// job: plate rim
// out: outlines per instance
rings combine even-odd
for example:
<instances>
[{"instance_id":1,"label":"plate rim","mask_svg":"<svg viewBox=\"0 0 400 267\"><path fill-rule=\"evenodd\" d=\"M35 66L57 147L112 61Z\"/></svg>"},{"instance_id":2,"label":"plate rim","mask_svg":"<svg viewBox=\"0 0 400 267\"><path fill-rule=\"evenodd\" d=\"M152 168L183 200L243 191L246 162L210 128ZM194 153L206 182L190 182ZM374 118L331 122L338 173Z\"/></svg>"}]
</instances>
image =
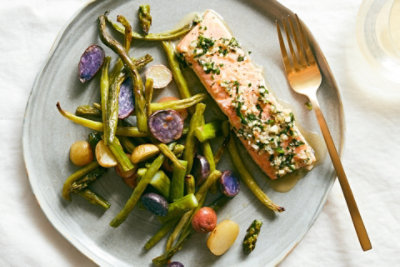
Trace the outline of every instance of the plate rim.
<instances>
[{"instance_id":1,"label":"plate rim","mask_svg":"<svg viewBox=\"0 0 400 267\"><path fill-rule=\"evenodd\" d=\"M62 236L82 254L94 263L102 266L112 264L101 257L100 257L88 246L83 244L76 238L68 233L67 229L54 217L53 219L51 209L43 198L38 193L37 185L33 183L34 176L29 175L29 166L30 166L27 149L28 145L28 123L29 111L31 106L34 91L50 59L54 54L56 49L59 45L60 41L70 24L87 8L92 5L103 1L99 0L88 0L70 17L59 31L53 43L36 76L28 98L24 113L22 129L22 138L21 136L24 164L32 192L40 208L47 219L58 233ZM339 134L339 139L340 143L338 147L339 156L342 157L345 144L345 135L346 129L343 105L340 90L335 80L332 72L327 61L314 37L305 23L302 23L305 29L315 51L319 65L321 66L320 61L323 63L327 73L323 74L324 78L329 78L330 86L335 91L338 102L339 119L338 123L340 127ZM302 240L312 227L322 210L326 202L333 185L336 180L336 175L334 170L329 178L330 182L322 199L314 213L313 216L305 230L299 234L297 239L287 246L285 250L271 260L268 266L275 266L282 262L296 247ZM281 9L289 14L294 14L291 10L276 0L258 0L264 2L273 2ZM124 266L127 264L119 260L113 263L118 263L119 266Z\"/></svg>"}]
</instances>

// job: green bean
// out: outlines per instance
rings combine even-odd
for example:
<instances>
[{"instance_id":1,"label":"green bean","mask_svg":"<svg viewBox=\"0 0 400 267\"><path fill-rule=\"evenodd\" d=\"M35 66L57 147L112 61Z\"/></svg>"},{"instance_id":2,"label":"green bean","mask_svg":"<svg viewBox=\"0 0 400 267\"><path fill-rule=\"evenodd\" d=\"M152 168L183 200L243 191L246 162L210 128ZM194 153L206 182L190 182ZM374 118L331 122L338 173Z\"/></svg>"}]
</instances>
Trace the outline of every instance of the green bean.
<instances>
[{"instance_id":1,"label":"green bean","mask_svg":"<svg viewBox=\"0 0 400 267\"><path fill-rule=\"evenodd\" d=\"M171 201L175 201L178 199L182 198L184 194L184 181L186 173L187 161L179 160L180 164L184 166L184 169L178 168L178 166L174 164L173 168L173 172L171 184L170 193L170 199Z\"/></svg>"},{"instance_id":2,"label":"green bean","mask_svg":"<svg viewBox=\"0 0 400 267\"><path fill-rule=\"evenodd\" d=\"M116 20L124 26L124 46L127 53L130 49L132 37L132 28L130 24L127 19L123 16L122 15L118 15Z\"/></svg>"},{"instance_id":3,"label":"green bean","mask_svg":"<svg viewBox=\"0 0 400 267\"><path fill-rule=\"evenodd\" d=\"M70 189L70 192L77 193L82 190L85 189L92 183L100 177L106 172L106 169L101 167L99 167L90 172L80 179L73 182Z\"/></svg>"},{"instance_id":4,"label":"green bean","mask_svg":"<svg viewBox=\"0 0 400 267\"><path fill-rule=\"evenodd\" d=\"M124 47L109 35L106 31L106 15L99 16L99 26L100 36L104 44L111 48L115 52L118 54L124 63L130 76L131 76L134 85L135 107L135 111L137 120L137 124L139 131L146 133L148 131L147 126L147 119L145 109L145 100L144 95L143 82L139 73L135 65L124 49Z\"/></svg>"},{"instance_id":5,"label":"green bean","mask_svg":"<svg viewBox=\"0 0 400 267\"><path fill-rule=\"evenodd\" d=\"M210 172L212 172L216 169L213 152L210 144L207 140L200 144L202 144L202 148L204 157L206 158L210 166ZM213 193L217 192L217 187L215 183L211 186L211 190ZM199 126L203 126L205 122L204 120L204 116L202 116L201 119ZM199 127L195 128L198 129Z\"/></svg>"},{"instance_id":6,"label":"green bean","mask_svg":"<svg viewBox=\"0 0 400 267\"><path fill-rule=\"evenodd\" d=\"M183 233L177 243L169 249L163 254L155 258L153 258L152 263L157 266L163 266L167 264L168 262L172 257L172 256L180 250L183 243L189 236L192 232L190 230Z\"/></svg>"},{"instance_id":7,"label":"green bean","mask_svg":"<svg viewBox=\"0 0 400 267\"><path fill-rule=\"evenodd\" d=\"M123 208L110 223L110 226L114 227L118 227L122 222L124 222L137 203L142 194L153 177L160 168L164 161L165 157L162 153L152 162L145 174L140 180L130 197ZM175 145L175 143L171 143L169 148L172 149Z\"/></svg>"},{"instance_id":8,"label":"green bean","mask_svg":"<svg viewBox=\"0 0 400 267\"><path fill-rule=\"evenodd\" d=\"M140 5L139 8L138 13L139 23L142 30L146 35L149 33L149 30L152 23L152 18L150 14L150 6L148 5Z\"/></svg>"},{"instance_id":9,"label":"green bean","mask_svg":"<svg viewBox=\"0 0 400 267\"><path fill-rule=\"evenodd\" d=\"M148 78L145 83L145 91L146 109L146 114L148 118L151 116L152 112L151 108L151 104L153 96L153 80L152 78Z\"/></svg>"},{"instance_id":10,"label":"green bean","mask_svg":"<svg viewBox=\"0 0 400 267\"><path fill-rule=\"evenodd\" d=\"M124 172L127 172L135 168L130 159L126 154L123 149L118 138L116 137L115 137L112 143L111 142L108 146L120 166Z\"/></svg>"},{"instance_id":11,"label":"green bean","mask_svg":"<svg viewBox=\"0 0 400 267\"><path fill-rule=\"evenodd\" d=\"M189 174L185 176L185 182L186 194L190 194L195 193L195 180L193 176L194 175Z\"/></svg>"},{"instance_id":12,"label":"green bean","mask_svg":"<svg viewBox=\"0 0 400 267\"><path fill-rule=\"evenodd\" d=\"M191 93L189 89L186 81L184 77L180 68L180 66L175 53L175 50L171 42L162 41L162 45L166 54L173 77L178 89L180 96L182 99L191 97Z\"/></svg>"},{"instance_id":13,"label":"green bean","mask_svg":"<svg viewBox=\"0 0 400 267\"><path fill-rule=\"evenodd\" d=\"M185 149L183 157L188 163L187 172L185 173L189 174L191 171L193 164L196 143L196 139L194 135L194 130L201 124L202 118L206 105L202 103L198 103L196 106L195 111L190 121L189 130L186 139Z\"/></svg>"},{"instance_id":14,"label":"green bean","mask_svg":"<svg viewBox=\"0 0 400 267\"><path fill-rule=\"evenodd\" d=\"M105 128L104 134L109 133L109 136L106 136L105 141L106 144L109 145L113 142L118 124L119 101L119 97L120 87L125 78L125 76L124 75L120 75L114 82L111 86L110 89L109 96L107 104L107 112Z\"/></svg>"},{"instance_id":15,"label":"green bean","mask_svg":"<svg viewBox=\"0 0 400 267\"><path fill-rule=\"evenodd\" d=\"M157 146L160 150L169 160L171 160L174 165L175 166L179 169L181 170L185 169L186 171L186 168L177 157L174 153L174 152L170 150L166 144L162 143L158 143Z\"/></svg>"},{"instance_id":16,"label":"green bean","mask_svg":"<svg viewBox=\"0 0 400 267\"><path fill-rule=\"evenodd\" d=\"M148 240L144 246L145 250L149 250L153 247L166 235L170 232L177 222L179 220L176 218L177 219L173 220L167 222L157 231L155 235L154 235Z\"/></svg>"},{"instance_id":17,"label":"green bean","mask_svg":"<svg viewBox=\"0 0 400 267\"><path fill-rule=\"evenodd\" d=\"M196 209L192 210L189 211L184 214L172 233L171 234L167 241L166 248L166 250L169 250L172 246L177 237L182 233L185 228L187 228L191 221L191 219L194 214L203 204L205 200L208 191L211 186L220 178L222 173L218 170L214 170L200 187L198 191L195 195L195 196L199 203L201 203Z\"/></svg>"},{"instance_id":18,"label":"green bean","mask_svg":"<svg viewBox=\"0 0 400 267\"><path fill-rule=\"evenodd\" d=\"M267 196L257 184L252 176L243 163L238 151L234 138L230 138L227 145L230 156L233 163L240 176L241 179L255 196L257 197L262 204L273 211L282 212L286 209L277 205ZM229 133L229 129L225 129L228 127L223 127L223 132L226 137Z\"/></svg>"},{"instance_id":19,"label":"green bean","mask_svg":"<svg viewBox=\"0 0 400 267\"><path fill-rule=\"evenodd\" d=\"M191 30L192 26L192 24L191 23L183 26L177 29L160 33L150 33L146 35L142 34L132 31L132 37L133 39L149 41L162 41L175 39L187 33ZM122 34L124 34L125 30L123 26L119 24L112 21L106 16L107 22L109 22L112 27L118 32Z\"/></svg>"},{"instance_id":20,"label":"green bean","mask_svg":"<svg viewBox=\"0 0 400 267\"><path fill-rule=\"evenodd\" d=\"M184 151L185 147L185 146L181 144L177 144L172 151L173 151L173 152L176 156L177 158L181 157Z\"/></svg>"},{"instance_id":21,"label":"green bean","mask_svg":"<svg viewBox=\"0 0 400 267\"><path fill-rule=\"evenodd\" d=\"M147 54L146 55L141 57L137 59L131 57L131 59L138 70L142 69L143 68L149 63L153 61L153 57L151 55ZM122 70L123 72L124 65L121 59L119 57L118 59L111 71L109 75L110 78L109 78L111 82L115 80L115 78L119 75Z\"/></svg>"},{"instance_id":22,"label":"green bean","mask_svg":"<svg viewBox=\"0 0 400 267\"><path fill-rule=\"evenodd\" d=\"M100 166L99 165L97 162L98 161L94 161L90 163L72 174L68 177L64 183L62 191L62 194L63 198L67 200L71 200L70 196L71 188L72 184L90 172Z\"/></svg>"},{"instance_id":23,"label":"green bean","mask_svg":"<svg viewBox=\"0 0 400 267\"><path fill-rule=\"evenodd\" d=\"M164 171L160 170L153 176L149 184L153 187L165 197L168 199L170 194L170 180Z\"/></svg>"},{"instance_id":24,"label":"green bean","mask_svg":"<svg viewBox=\"0 0 400 267\"><path fill-rule=\"evenodd\" d=\"M131 141L128 137L122 136L120 136L119 139L122 146L127 153L131 154L135 148L136 147Z\"/></svg>"},{"instance_id":25,"label":"green bean","mask_svg":"<svg viewBox=\"0 0 400 267\"><path fill-rule=\"evenodd\" d=\"M96 117L101 115L101 111L100 111L94 107L89 105L82 105L78 106L75 112L75 115L80 116L94 116Z\"/></svg>"},{"instance_id":26,"label":"green bean","mask_svg":"<svg viewBox=\"0 0 400 267\"><path fill-rule=\"evenodd\" d=\"M195 135L197 139L201 142L203 142L212 139L216 137L220 129L221 121L213 121L213 122L205 124L200 126L195 129Z\"/></svg>"},{"instance_id":27,"label":"green bean","mask_svg":"<svg viewBox=\"0 0 400 267\"><path fill-rule=\"evenodd\" d=\"M78 194L84 198L92 204L100 206L104 208L105 209L110 209L108 208L112 205L109 202L102 197L96 193L89 189L85 189L85 190L79 192Z\"/></svg>"},{"instance_id":28,"label":"green bean","mask_svg":"<svg viewBox=\"0 0 400 267\"><path fill-rule=\"evenodd\" d=\"M188 98L177 100L167 101L159 103L152 103L150 104L151 110L151 112L155 112L155 111L168 109L179 110L185 109L189 108L202 101L206 99L207 96L204 94L197 94L193 96Z\"/></svg>"},{"instance_id":29,"label":"green bean","mask_svg":"<svg viewBox=\"0 0 400 267\"><path fill-rule=\"evenodd\" d=\"M57 108L61 115L77 124L81 125L88 128L99 132L103 132L103 123L76 116L69 112L62 109L58 101L57 103ZM146 137L147 133L140 132L137 127L118 127L116 133L117 135L133 137Z\"/></svg>"},{"instance_id":30,"label":"green bean","mask_svg":"<svg viewBox=\"0 0 400 267\"><path fill-rule=\"evenodd\" d=\"M101 106L101 110L103 126L103 130L105 138L104 139L105 144L108 145L109 143L111 133L107 123L108 115L109 90L110 86L109 77L109 68L111 57L106 57L105 60L102 70L100 84Z\"/></svg>"},{"instance_id":31,"label":"green bean","mask_svg":"<svg viewBox=\"0 0 400 267\"><path fill-rule=\"evenodd\" d=\"M194 194L192 193L184 196L180 198L169 204L168 210L168 214L166 216L160 217L159 218L161 222L165 222L178 218L184 213L189 210L191 210L197 207L198 207L198 202Z\"/></svg>"}]
</instances>

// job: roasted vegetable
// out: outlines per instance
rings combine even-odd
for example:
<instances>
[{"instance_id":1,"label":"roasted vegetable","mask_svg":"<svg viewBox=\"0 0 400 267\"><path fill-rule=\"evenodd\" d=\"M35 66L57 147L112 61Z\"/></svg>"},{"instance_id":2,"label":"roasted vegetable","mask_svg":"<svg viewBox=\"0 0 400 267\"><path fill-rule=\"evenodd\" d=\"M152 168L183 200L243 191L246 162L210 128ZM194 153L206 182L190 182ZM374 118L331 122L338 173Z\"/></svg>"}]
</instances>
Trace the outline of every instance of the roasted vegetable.
<instances>
[{"instance_id":1,"label":"roasted vegetable","mask_svg":"<svg viewBox=\"0 0 400 267\"><path fill-rule=\"evenodd\" d=\"M120 86L119 99L118 118L120 119L124 119L128 117L134 110L134 97L132 88L133 88L132 80L129 76Z\"/></svg>"},{"instance_id":2,"label":"roasted vegetable","mask_svg":"<svg viewBox=\"0 0 400 267\"><path fill-rule=\"evenodd\" d=\"M118 163L115 157L107 145L106 146L103 140L101 140L96 146L95 153L97 161L102 167L108 168L116 166Z\"/></svg>"},{"instance_id":3,"label":"roasted vegetable","mask_svg":"<svg viewBox=\"0 0 400 267\"><path fill-rule=\"evenodd\" d=\"M89 189L84 189L84 190L79 192L78 194L84 198L90 203L94 205L97 205L105 209L108 209L111 205L109 202L102 197L96 193Z\"/></svg>"},{"instance_id":4,"label":"roasted vegetable","mask_svg":"<svg viewBox=\"0 0 400 267\"><path fill-rule=\"evenodd\" d=\"M146 193L148 194L144 194L141 198L142 203L146 208L147 209L156 215L160 216L164 216L167 215L168 209L168 203L166 199L162 196L158 194L154 193Z\"/></svg>"},{"instance_id":5,"label":"roasted vegetable","mask_svg":"<svg viewBox=\"0 0 400 267\"><path fill-rule=\"evenodd\" d=\"M75 111L75 115L80 116L88 116L98 117L101 115L101 111L94 107L89 105L81 105L77 107Z\"/></svg>"},{"instance_id":6,"label":"roasted vegetable","mask_svg":"<svg viewBox=\"0 0 400 267\"><path fill-rule=\"evenodd\" d=\"M153 137L159 141L163 143L169 143L180 138L182 136L183 128L183 120L177 111L173 110L161 110L152 114L149 119L148 123L148 127Z\"/></svg>"},{"instance_id":7,"label":"roasted vegetable","mask_svg":"<svg viewBox=\"0 0 400 267\"><path fill-rule=\"evenodd\" d=\"M191 173L195 152L196 139L194 135L194 132L196 128L200 125L203 119L203 115L206 105L202 103L198 103L196 106L195 111L190 121L189 130L189 131L186 137L185 149L183 157L188 163L187 174Z\"/></svg>"},{"instance_id":8,"label":"roasted vegetable","mask_svg":"<svg viewBox=\"0 0 400 267\"><path fill-rule=\"evenodd\" d=\"M206 233L212 231L216 227L217 221L217 216L215 212L212 208L206 207L202 207L195 213L192 219L192 225L193 229L197 232Z\"/></svg>"},{"instance_id":9,"label":"roasted vegetable","mask_svg":"<svg viewBox=\"0 0 400 267\"><path fill-rule=\"evenodd\" d=\"M173 174L171 183L170 196L170 200L173 201L183 197L184 193L184 181L186 173L187 163L186 161L181 160L179 161L184 167L183 169L179 168L174 164L173 169Z\"/></svg>"},{"instance_id":10,"label":"roasted vegetable","mask_svg":"<svg viewBox=\"0 0 400 267\"><path fill-rule=\"evenodd\" d=\"M119 97L121 85L123 82L125 78L125 76L121 74L114 81L111 85L107 104L106 125L107 129L104 131L109 133L108 139L104 142L108 145L109 145L114 141L114 137L115 137L118 124L119 104Z\"/></svg>"},{"instance_id":11,"label":"roasted vegetable","mask_svg":"<svg viewBox=\"0 0 400 267\"><path fill-rule=\"evenodd\" d=\"M104 61L105 54L103 48L97 45L91 45L85 50L80 59L78 69L79 67L79 78L82 83L84 83L92 79L99 70L101 67Z\"/></svg>"},{"instance_id":12,"label":"roasted vegetable","mask_svg":"<svg viewBox=\"0 0 400 267\"><path fill-rule=\"evenodd\" d=\"M106 169L101 167L99 167L91 171L80 179L73 182L70 188L70 191L74 193L78 193L83 190L87 188L88 188L88 186L99 178L106 172Z\"/></svg>"},{"instance_id":13,"label":"roasted vegetable","mask_svg":"<svg viewBox=\"0 0 400 267\"><path fill-rule=\"evenodd\" d=\"M195 178L193 177L194 176L189 174L185 176L185 186L186 194L196 193L195 192Z\"/></svg>"},{"instance_id":14,"label":"roasted vegetable","mask_svg":"<svg viewBox=\"0 0 400 267\"><path fill-rule=\"evenodd\" d=\"M176 200L169 205L168 213L167 217L163 218L163 221L167 221L173 219L179 218L180 215L187 211L195 208L198 207L198 202L194 194L192 193L187 195L186 195Z\"/></svg>"},{"instance_id":15,"label":"roasted vegetable","mask_svg":"<svg viewBox=\"0 0 400 267\"><path fill-rule=\"evenodd\" d=\"M88 135L88 141L93 151L94 149L95 151L95 148L97 144L101 139L102 141L102 137L100 133L96 132L93 132Z\"/></svg>"},{"instance_id":16,"label":"roasted vegetable","mask_svg":"<svg viewBox=\"0 0 400 267\"><path fill-rule=\"evenodd\" d=\"M219 256L223 254L232 246L236 239L238 235L239 231L239 227L237 223L233 221L229 220L224 220L217 225L211 233L208 238L207 242L207 246L213 255Z\"/></svg>"},{"instance_id":17,"label":"roasted vegetable","mask_svg":"<svg viewBox=\"0 0 400 267\"><path fill-rule=\"evenodd\" d=\"M221 179L220 177L219 181L220 189L223 194L228 197L232 197L236 196L239 193L240 189L239 179L234 175L232 171L228 170L227 170L222 173Z\"/></svg>"},{"instance_id":18,"label":"roasted vegetable","mask_svg":"<svg viewBox=\"0 0 400 267\"><path fill-rule=\"evenodd\" d=\"M158 103L151 103L151 111L153 112L159 110L163 110L170 109L177 110L181 115L184 120L188 115L186 109L191 107L195 105L201 101L206 99L206 95L204 94L197 94L193 96L192 97L183 99L179 99L175 97L164 97L159 100Z\"/></svg>"},{"instance_id":19,"label":"roasted vegetable","mask_svg":"<svg viewBox=\"0 0 400 267\"><path fill-rule=\"evenodd\" d=\"M185 266L181 263L177 261L172 261L174 262L170 262L167 266L168 267L183 267Z\"/></svg>"},{"instance_id":20,"label":"roasted vegetable","mask_svg":"<svg viewBox=\"0 0 400 267\"><path fill-rule=\"evenodd\" d=\"M136 164L140 162L144 161L160 153L160 150L156 145L152 144L144 144L137 146L133 151L131 157L131 161Z\"/></svg>"},{"instance_id":21,"label":"roasted vegetable","mask_svg":"<svg viewBox=\"0 0 400 267\"><path fill-rule=\"evenodd\" d=\"M153 177L162 165L163 161L165 160L165 156L161 153L151 164L148 169L135 188L130 197L121 211L117 215L110 223L110 226L114 227L118 227L121 223L125 221L125 220L136 205L141 196ZM169 144L170 149L174 149L175 143Z\"/></svg>"},{"instance_id":22,"label":"roasted vegetable","mask_svg":"<svg viewBox=\"0 0 400 267\"><path fill-rule=\"evenodd\" d=\"M100 83L100 87L101 109L101 113L103 126L104 138L107 146L108 144L108 140L110 140L110 129L108 126L108 114L109 92L110 86L109 71L109 67L111 59L111 57L105 57L105 62L102 68Z\"/></svg>"},{"instance_id":23,"label":"roasted vegetable","mask_svg":"<svg viewBox=\"0 0 400 267\"><path fill-rule=\"evenodd\" d=\"M150 185L153 187L166 198L168 199L170 194L170 180L164 171L160 170L153 176L150 182Z\"/></svg>"},{"instance_id":24,"label":"roasted vegetable","mask_svg":"<svg viewBox=\"0 0 400 267\"><path fill-rule=\"evenodd\" d=\"M210 165L207 159L203 156L198 154L194 159L193 170L192 172L196 180L196 184L199 185L200 185L206 180L210 173Z\"/></svg>"},{"instance_id":25,"label":"roasted vegetable","mask_svg":"<svg viewBox=\"0 0 400 267\"><path fill-rule=\"evenodd\" d=\"M68 177L64 183L62 191L62 195L64 199L69 200L71 200L70 195L71 191L71 187L74 182L80 179L84 176L98 167L100 167L99 166L98 162L94 161L90 163L72 174Z\"/></svg>"},{"instance_id":26,"label":"roasted vegetable","mask_svg":"<svg viewBox=\"0 0 400 267\"><path fill-rule=\"evenodd\" d=\"M219 132L221 123L221 121L213 121L215 122L208 123L200 126L195 129L195 135L197 139L201 142L204 142L211 139L215 138Z\"/></svg>"},{"instance_id":27,"label":"roasted vegetable","mask_svg":"<svg viewBox=\"0 0 400 267\"><path fill-rule=\"evenodd\" d=\"M158 65L154 65L147 69L146 74L145 72L146 79L152 79L153 81L153 87L156 89L161 89L166 87L172 80L172 74L170 70L164 65L160 64L156 64Z\"/></svg>"},{"instance_id":28,"label":"roasted vegetable","mask_svg":"<svg viewBox=\"0 0 400 267\"><path fill-rule=\"evenodd\" d=\"M69 156L72 163L77 166L83 166L88 164L93 161L93 152L89 142L81 140L73 143L70 148L70 151Z\"/></svg>"},{"instance_id":29,"label":"roasted vegetable","mask_svg":"<svg viewBox=\"0 0 400 267\"><path fill-rule=\"evenodd\" d=\"M251 253L254 249L255 248L258 237L262 224L263 224L262 221L258 220L254 220L247 230L247 232L244 238L243 243L243 252L247 255Z\"/></svg>"},{"instance_id":30,"label":"roasted vegetable","mask_svg":"<svg viewBox=\"0 0 400 267\"><path fill-rule=\"evenodd\" d=\"M115 137L112 143L111 142L108 146L115 158L118 163L124 172L127 172L136 169L136 168L132 163L130 159L126 154L123 149L117 137Z\"/></svg>"},{"instance_id":31,"label":"roasted vegetable","mask_svg":"<svg viewBox=\"0 0 400 267\"><path fill-rule=\"evenodd\" d=\"M152 23L152 18L150 14L150 5L140 5L139 8L138 13L139 23L142 30L146 35L149 33L149 30Z\"/></svg>"}]
</instances>

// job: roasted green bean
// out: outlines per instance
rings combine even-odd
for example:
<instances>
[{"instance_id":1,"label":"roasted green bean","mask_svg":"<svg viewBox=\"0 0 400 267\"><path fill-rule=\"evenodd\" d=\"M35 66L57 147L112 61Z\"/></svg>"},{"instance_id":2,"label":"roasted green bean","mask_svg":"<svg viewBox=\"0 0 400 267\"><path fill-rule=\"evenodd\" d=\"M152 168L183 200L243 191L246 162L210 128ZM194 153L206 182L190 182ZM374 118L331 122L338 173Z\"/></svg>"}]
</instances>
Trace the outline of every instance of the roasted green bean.
<instances>
[{"instance_id":1,"label":"roasted green bean","mask_svg":"<svg viewBox=\"0 0 400 267\"><path fill-rule=\"evenodd\" d=\"M152 163L147 170L144 176L140 180L130 197L123 208L110 223L110 226L114 227L118 227L121 223L125 221L125 220L136 205L142 194L153 177L160 168L164 161L165 157L163 154L160 154ZM170 150L176 145L173 143L169 145Z\"/></svg>"},{"instance_id":2,"label":"roasted green bean","mask_svg":"<svg viewBox=\"0 0 400 267\"><path fill-rule=\"evenodd\" d=\"M124 172L127 172L133 170L135 167L132 163L130 159L126 154L123 149L118 138L116 137L115 137L112 143L108 144L110 145L108 146L118 163Z\"/></svg>"},{"instance_id":3,"label":"roasted green bean","mask_svg":"<svg viewBox=\"0 0 400 267\"><path fill-rule=\"evenodd\" d=\"M74 181L71 186L70 191L74 193L78 193L78 192L83 190L87 188L89 185L95 181L100 177L106 172L106 169L101 167L98 167L87 174L83 177L78 180Z\"/></svg>"},{"instance_id":4,"label":"roasted green bean","mask_svg":"<svg viewBox=\"0 0 400 267\"><path fill-rule=\"evenodd\" d=\"M185 109L189 108L202 101L206 99L206 95L204 94L197 94L191 97L178 100L175 100L158 103L151 103L150 108L151 106L151 112L155 112L155 111L168 109L179 110Z\"/></svg>"},{"instance_id":5,"label":"roasted green bean","mask_svg":"<svg viewBox=\"0 0 400 267\"><path fill-rule=\"evenodd\" d=\"M100 84L101 107L102 121L103 123L104 141L107 146L109 144L110 136L110 129L107 122L108 116L108 112L109 90L110 85L109 76L109 67L111 58L106 56L105 61L102 70Z\"/></svg>"},{"instance_id":6,"label":"roasted green bean","mask_svg":"<svg viewBox=\"0 0 400 267\"><path fill-rule=\"evenodd\" d=\"M171 42L164 41L163 40L162 45L167 56L168 62L173 75L174 80L177 86L180 96L182 99L191 97L191 93L189 89L186 81L184 77L180 68L180 66L175 53L175 50Z\"/></svg>"},{"instance_id":7,"label":"roasted green bean","mask_svg":"<svg viewBox=\"0 0 400 267\"><path fill-rule=\"evenodd\" d=\"M117 128L118 124L119 101L119 97L120 87L123 82L125 78L125 76L124 75L120 75L114 82L111 86L110 89L107 105L107 113L106 120L105 129L104 133L109 133L109 136L104 139L106 139L105 144L109 145L113 143Z\"/></svg>"},{"instance_id":8,"label":"roasted green bean","mask_svg":"<svg viewBox=\"0 0 400 267\"><path fill-rule=\"evenodd\" d=\"M152 112L151 108L151 104L153 96L153 80L152 78L148 78L145 83L145 91L146 109L146 114L148 118L151 116Z\"/></svg>"},{"instance_id":9,"label":"roasted green bean","mask_svg":"<svg viewBox=\"0 0 400 267\"><path fill-rule=\"evenodd\" d=\"M88 128L96 131L103 132L103 123L76 116L69 112L62 109L58 101L57 104L57 108L61 115L62 115L66 118L78 124ZM116 133L117 135L133 137L146 137L147 133L140 132L137 127L118 127Z\"/></svg>"},{"instance_id":10,"label":"roasted green bean","mask_svg":"<svg viewBox=\"0 0 400 267\"><path fill-rule=\"evenodd\" d=\"M93 116L97 117L101 115L101 111L100 111L94 107L89 105L82 105L78 106L75 112L75 115L80 116Z\"/></svg>"},{"instance_id":11,"label":"roasted green bean","mask_svg":"<svg viewBox=\"0 0 400 267\"><path fill-rule=\"evenodd\" d=\"M85 189L85 190L79 192L78 194L84 198L90 203L94 205L97 205L104 208L105 209L110 209L108 208L112 205L109 202L102 197L96 193L89 189Z\"/></svg>"},{"instance_id":12,"label":"roasted green bean","mask_svg":"<svg viewBox=\"0 0 400 267\"><path fill-rule=\"evenodd\" d=\"M221 121L213 121L213 122L205 124L200 126L195 129L195 135L197 139L201 142L204 142L208 140L212 139L216 137L220 129Z\"/></svg>"},{"instance_id":13,"label":"roasted green bean","mask_svg":"<svg viewBox=\"0 0 400 267\"><path fill-rule=\"evenodd\" d=\"M185 176L185 184L186 194L190 194L195 193L195 180L193 176L194 175L189 174Z\"/></svg>"},{"instance_id":14,"label":"roasted green bean","mask_svg":"<svg viewBox=\"0 0 400 267\"><path fill-rule=\"evenodd\" d=\"M104 44L111 48L114 52L118 54L126 66L127 70L133 81L134 86L135 106L135 111L137 120L137 124L138 130L142 132L147 133L147 118L145 108L145 104L146 106L144 95L143 82L139 73L135 65L124 49L124 47L109 35L106 31L106 15L99 16L99 28L100 36Z\"/></svg>"},{"instance_id":15,"label":"roasted green bean","mask_svg":"<svg viewBox=\"0 0 400 267\"><path fill-rule=\"evenodd\" d=\"M185 167L183 169L179 168L178 167L178 166L174 164L173 169L173 173L171 183L170 195L170 199L171 201L175 201L178 199L182 198L184 194L184 181L186 173L187 163L188 165L187 161L181 160L180 159L179 163Z\"/></svg>"}]
</instances>

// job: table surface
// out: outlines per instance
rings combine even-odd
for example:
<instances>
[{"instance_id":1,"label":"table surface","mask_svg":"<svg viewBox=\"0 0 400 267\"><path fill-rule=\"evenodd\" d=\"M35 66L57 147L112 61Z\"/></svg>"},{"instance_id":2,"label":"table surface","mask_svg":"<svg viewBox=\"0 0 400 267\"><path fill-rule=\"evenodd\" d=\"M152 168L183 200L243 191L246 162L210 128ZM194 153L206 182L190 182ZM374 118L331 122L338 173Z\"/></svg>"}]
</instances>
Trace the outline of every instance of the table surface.
<instances>
[{"instance_id":1,"label":"table surface","mask_svg":"<svg viewBox=\"0 0 400 267\"><path fill-rule=\"evenodd\" d=\"M280 265L285 266L400 266L400 176L396 169L400 161L400 86L387 83L371 71L358 50L355 35L355 24L361 0L310 0L306 1L282 0L281 2L300 16L309 27L325 54L341 90L346 120L346 141L343 162L374 248L366 253L361 250L339 186L336 182L318 219L302 241ZM0 10L0 79L1 83L0 112L0 167L0 197L2 218L0 222L0 266L95 266L92 262L79 252L54 229L39 207L31 190L23 161L21 139L24 110L36 75L43 63L59 31L86 1L80 0L15 0L3 1Z\"/></svg>"}]
</instances>

